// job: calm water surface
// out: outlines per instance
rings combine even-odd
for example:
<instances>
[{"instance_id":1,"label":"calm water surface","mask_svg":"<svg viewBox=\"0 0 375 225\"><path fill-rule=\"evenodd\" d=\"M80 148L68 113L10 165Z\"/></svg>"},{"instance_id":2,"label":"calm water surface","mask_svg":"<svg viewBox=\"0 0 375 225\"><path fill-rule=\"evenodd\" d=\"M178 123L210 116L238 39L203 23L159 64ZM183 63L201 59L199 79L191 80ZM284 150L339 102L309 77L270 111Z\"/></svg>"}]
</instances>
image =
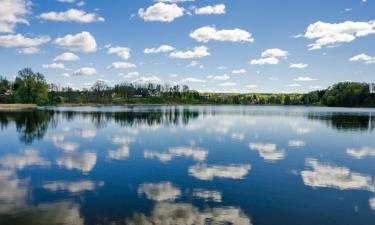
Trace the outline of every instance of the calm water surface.
<instances>
[{"instance_id":1,"label":"calm water surface","mask_svg":"<svg viewBox=\"0 0 375 225\"><path fill-rule=\"evenodd\" d=\"M24 225L93 224L192 225L215 224L264 225L286 224L305 225L329 224L340 225L350 224L361 225L375 224L375 110L367 109L312 108L304 107L203 107L105 107L57 108L35 111L0 111L0 224Z\"/></svg>"}]
</instances>

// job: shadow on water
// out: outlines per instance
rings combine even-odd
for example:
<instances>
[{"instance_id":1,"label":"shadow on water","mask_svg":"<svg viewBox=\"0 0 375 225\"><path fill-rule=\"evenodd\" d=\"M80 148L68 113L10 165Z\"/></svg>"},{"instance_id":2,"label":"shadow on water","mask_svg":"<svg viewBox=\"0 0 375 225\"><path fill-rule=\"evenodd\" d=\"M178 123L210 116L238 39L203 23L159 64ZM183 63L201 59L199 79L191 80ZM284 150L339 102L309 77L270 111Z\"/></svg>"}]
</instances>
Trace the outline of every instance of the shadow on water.
<instances>
[{"instance_id":1,"label":"shadow on water","mask_svg":"<svg viewBox=\"0 0 375 225\"><path fill-rule=\"evenodd\" d=\"M142 125L171 125L188 124L192 119L196 119L201 116L214 116L226 114L235 114L257 118L258 116L299 117L303 117L315 121L323 122L330 128L341 131L372 131L375 127L375 113L373 116L370 111L365 113L316 111L306 112L290 111L258 110L243 112L245 111L221 111L196 109L180 107L158 108L156 107L145 111L140 108L124 108L124 111L105 111L51 110L0 111L0 129L5 130L9 125L14 124L19 135L20 141L26 144L30 144L37 140L42 139L50 126L55 127L63 119L67 121L72 121L77 118L90 119L97 129L106 127L110 121L125 127L130 127Z\"/></svg>"}]
</instances>

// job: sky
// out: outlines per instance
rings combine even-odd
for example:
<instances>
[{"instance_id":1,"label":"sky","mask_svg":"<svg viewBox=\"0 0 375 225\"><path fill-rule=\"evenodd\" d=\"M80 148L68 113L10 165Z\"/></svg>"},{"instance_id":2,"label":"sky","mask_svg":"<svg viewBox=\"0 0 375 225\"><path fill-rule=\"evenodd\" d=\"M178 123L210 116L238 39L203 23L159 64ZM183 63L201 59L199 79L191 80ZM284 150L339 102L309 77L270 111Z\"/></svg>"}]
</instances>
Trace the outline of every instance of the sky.
<instances>
[{"instance_id":1,"label":"sky","mask_svg":"<svg viewBox=\"0 0 375 225\"><path fill-rule=\"evenodd\" d=\"M69 86L79 89L88 88L97 80L103 80L110 86L125 82L173 84L185 84L193 89L204 92L238 92L277 93L306 92L327 87L340 81L375 82L375 0L369 0L208 0L29 0L0 0L0 75L13 80L20 69L27 67L44 74L48 82L57 84L62 87Z\"/></svg>"}]
</instances>

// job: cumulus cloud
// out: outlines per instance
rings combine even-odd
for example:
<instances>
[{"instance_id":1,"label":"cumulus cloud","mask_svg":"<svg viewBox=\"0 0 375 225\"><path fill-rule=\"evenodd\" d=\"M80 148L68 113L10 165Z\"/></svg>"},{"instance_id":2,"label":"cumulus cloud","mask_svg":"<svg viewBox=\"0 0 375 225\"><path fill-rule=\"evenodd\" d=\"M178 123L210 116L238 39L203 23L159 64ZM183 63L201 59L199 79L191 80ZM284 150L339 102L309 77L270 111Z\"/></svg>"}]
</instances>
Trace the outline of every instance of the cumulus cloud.
<instances>
[{"instance_id":1,"label":"cumulus cloud","mask_svg":"<svg viewBox=\"0 0 375 225\"><path fill-rule=\"evenodd\" d=\"M145 54L150 54L163 53L167 53L175 50L175 48L171 46L167 45L161 45L160 47L156 48L145 48L144 51Z\"/></svg>"},{"instance_id":2,"label":"cumulus cloud","mask_svg":"<svg viewBox=\"0 0 375 225\"><path fill-rule=\"evenodd\" d=\"M184 15L184 8L177 6L179 5L173 4L167 4L162 2L158 2L151 6L150 6L146 9L142 8L138 10L138 13L139 17L148 22L154 21L165 22L171 22L175 20L175 19Z\"/></svg>"},{"instance_id":3,"label":"cumulus cloud","mask_svg":"<svg viewBox=\"0 0 375 225\"><path fill-rule=\"evenodd\" d=\"M116 150L109 150L107 155L109 159L117 160L121 160L125 159L129 157L129 147L127 145L123 145Z\"/></svg>"},{"instance_id":4,"label":"cumulus cloud","mask_svg":"<svg viewBox=\"0 0 375 225\"><path fill-rule=\"evenodd\" d=\"M56 165L64 167L68 169L76 169L80 170L84 172L88 172L92 170L95 165L97 160L97 156L96 153L86 152L81 153L69 154L61 157L56 160Z\"/></svg>"},{"instance_id":5,"label":"cumulus cloud","mask_svg":"<svg viewBox=\"0 0 375 225\"><path fill-rule=\"evenodd\" d=\"M358 62L362 62L366 64L371 64L375 63L375 56L371 56L364 54L360 54L355 56L354 55L351 59L350 57L350 61Z\"/></svg>"},{"instance_id":6,"label":"cumulus cloud","mask_svg":"<svg viewBox=\"0 0 375 225\"><path fill-rule=\"evenodd\" d=\"M117 69L122 69L135 68L136 66L137 65L127 62L113 62L112 64L107 67L110 69L114 68Z\"/></svg>"},{"instance_id":7,"label":"cumulus cloud","mask_svg":"<svg viewBox=\"0 0 375 225\"><path fill-rule=\"evenodd\" d=\"M232 207L212 208L207 208L202 211L190 204L184 203L172 203L162 202L156 204L150 216L146 216L143 214L135 214L131 219L127 219L126 223L130 225L139 224L145 224L170 225L174 224L189 225L187 224L203 225L207 224L207 220L211 224L225 224L248 225L252 225L251 220L243 213L241 209Z\"/></svg>"},{"instance_id":8,"label":"cumulus cloud","mask_svg":"<svg viewBox=\"0 0 375 225\"><path fill-rule=\"evenodd\" d=\"M274 161L281 160L285 158L285 152L282 150L277 150L277 148L276 144L268 143L265 144L261 143L250 143L249 145L250 149L258 152L260 156L261 157L267 161Z\"/></svg>"},{"instance_id":9,"label":"cumulus cloud","mask_svg":"<svg viewBox=\"0 0 375 225\"><path fill-rule=\"evenodd\" d=\"M110 47L107 52L109 54L115 54L121 58L125 60L129 59L130 57L130 50L131 52L130 48L125 47L121 47L117 46L118 47Z\"/></svg>"},{"instance_id":10,"label":"cumulus cloud","mask_svg":"<svg viewBox=\"0 0 375 225\"><path fill-rule=\"evenodd\" d=\"M57 141L53 144L55 144L55 146L63 150L64 151L69 152L73 152L77 150L78 150L79 146L79 144L74 142L63 142Z\"/></svg>"},{"instance_id":11,"label":"cumulus cloud","mask_svg":"<svg viewBox=\"0 0 375 225\"><path fill-rule=\"evenodd\" d=\"M26 47L28 48L23 48L16 50L19 52L17 53L29 55L39 53L40 51L40 49L35 47Z\"/></svg>"},{"instance_id":12,"label":"cumulus cloud","mask_svg":"<svg viewBox=\"0 0 375 225\"><path fill-rule=\"evenodd\" d=\"M29 25L29 23L27 19L27 17L30 13L31 4L32 4L30 0L2 0L0 3L0 32L7 33L13 33L15 29L17 24L24 24Z\"/></svg>"},{"instance_id":13,"label":"cumulus cloud","mask_svg":"<svg viewBox=\"0 0 375 225\"><path fill-rule=\"evenodd\" d=\"M225 10L226 8L224 4L219 4L211 6L211 5L195 9L195 14L202 15L220 14L225 14Z\"/></svg>"},{"instance_id":14,"label":"cumulus cloud","mask_svg":"<svg viewBox=\"0 0 375 225\"><path fill-rule=\"evenodd\" d=\"M375 21L363 22L359 22L347 21L340 23L327 23L319 21L309 25L304 35L304 37L310 40L314 40L316 42L308 45L310 50L320 49L323 47L331 47L342 43L346 43L351 42L360 37L363 37L375 33Z\"/></svg>"},{"instance_id":15,"label":"cumulus cloud","mask_svg":"<svg viewBox=\"0 0 375 225\"><path fill-rule=\"evenodd\" d=\"M83 67L79 69L75 71L74 70L74 75L84 76L89 75L93 75L97 73L95 68L91 67Z\"/></svg>"},{"instance_id":16,"label":"cumulus cloud","mask_svg":"<svg viewBox=\"0 0 375 225\"><path fill-rule=\"evenodd\" d=\"M63 53L55 57L54 59L55 63L57 61L76 61L80 60L79 56L75 55L74 53L66 52L64 53Z\"/></svg>"},{"instance_id":17,"label":"cumulus cloud","mask_svg":"<svg viewBox=\"0 0 375 225\"><path fill-rule=\"evenodd\" d=\"M205 200L206 201L221 202L222 200L222 193L217 191L213 191L201 189L194 189L193 194L194 197Z\"/></svg>"},{"instance_id":18,"label":"cumulus cloud","mask_svg":"<svg viewBox=\"0 0 375 225\"><path fill-rule=\"evenodd\" d=\"M365 146L359 149L348 148L346 151L346 152L348 155L358 159L361 159L367 157L375 157L375 148L367 147L369 146Z\"/></svg>"},{"instance_id":19,"label":"cumulus cloud","mask_svg":"<svg viewBox=\"0 0 375 225\"><path fill-rule=\"evenodd\" d=\"M82 10L72 9L70 9L64 12L48 12L40 14L39 17L40 18L44 20L59 21L69 22L86 23L90 23L100 21L104 21L104 18L97 15L98 14L92 13L88 13Z\"/></svg>"},{"instance_id":20,"label":"cumulus cloud","mask_svg":"<svg viewBox=\"0 0 375 225\"><path fill-rule=\"evenodd\" d=\"M308 64L301 63L297 63L295 64L291 63L290 66L290 68L302 69L308 67Z\"/></svg>"},{"instance_id":21,"label":"cumulus cloud","mask_svg":"<svg viewBox=\"0 0 375 225\"><path fill-rule=\"evenodd\" d=\"M172 201L179 197L181 193L180 189L174 187L172 183L168 182L163 182L159 183L146 183L139 186L138 190L138 194L143 195L145 195L148 199L156 201Z\"/></svg>"},{"instance_id":22,"label":"cumulus cloud","mask_svg":"<svg viewBox=\"0 0 375 225\"><path fill-rule=\"evenodd\" d=\"M196 161L204 161L206 158L208 154L208 150L202 148L184 147L170 147L167 152L165 152L161 153L152 151L144 151L144 157L147 158L152 158L150 159L156 158L160 160L158 161L165 162L169 161L176 157L184 157L191 158Z\"/></svg>"},{"instance_id":23,"label":"cumulus cloud","mask_svg":"<svg viewBox=\"0 0 375 225\"><path fill-rule=\"evenodd\" d=\"M46 36L40 36L32 38L26 37L20 34L15 34L17 35L4 35L0 36L0 46L3 47L9 48L16 47L25 47L23 48L34 47L39 46L46 43L50 41L50 37Z\"/></svg>"},{"instance_id":24,"label":"cumulus cloud","mask_svg":"<svg viewBox=\"0 0 375 225\"><path fill-rule=\"evenodd\" d=\"M305 164L312 169L308 170L301 171L301 175L303 179L304 184L309 186L316 187L322 187L333 188L341 190L367 190L375 193L375 185L371 177L372 176L365 175L358 173L352 172L347 168L343 167L339 167L327 164L320 164L317 160L313 159L308 159Z\"/></svg>"},{"instance_id":25,"label":"cumulus cloud","mask_svg":"<svg viewBox=\"0 0 375 225\"><path fill-rule=\"evenodd\" d=\"M245 74L246 72L246 70L244 69L240 69L236 70L233 70L232 73L235 74Z\"/></svg>"},{"instance_id":26,"label":"cumulus cloud","mask_svg":"<svg viewBox=\"0 0 375 225\"><path fill-rule=\"evenodd\" d=\"M145 77L140 77L132 82L136 83L160 83L161 81L161 79L159 77L155 76L149 76Z\"/></svg>"},{"instance_id":27,"label":"cumulus cloud","mask_svg":"<svg viewBox=\"0 0 375 225\"><path fill-rule=\"evenodd\" d=\"M139 77L139 72L130 72L126 74L118 74L124 78L132 78Z\"/></svg>"},{"instance_id":28,"label":"cumulus cloud","mask_svg":"<svg viewBox=\"0 0 375 225\"><path fill-rule=\"evenodd\" d=\"M60 37L54 40L54 43L60 47L60 48L67 49L73 51L94 52L96 51L97 47L96 41L95 39L89 32L83 31L83 32L75 34L75 35L70 34L62 37Z\"/></svg>"},{"instance_id":29,"label":"cumulus cloud","mask_svg":"<svg viewBox=\"0 0 375 225\"><path fill-rule=\"evenodd\" d=\"M60 181L48 182L43 185L43 188L47 190L52 192L63 191L67 191L71 193L77 193L87 191L94 191L97 187L102 186L103 186L103 182L95 182L87 180L82 180L80 181L71 182L69 181Z\"/></svg>"},{"instance_id":30,"label":"cumulus cloud","mask_svg":"<svg viewBox=\"0 0 375 225\"><path fill-rule=\"evenodd\" d=\"M188 77L183 79L182 78L181 83L204 83L207 81L205 80L192 77Z\"/></svg>"},{"instance_id":31,"label":"cumulus cloud","mask_svg":"<svg viewBox=\"0 0 375 225\"><path fill-rule=\"evenodd\" d=\"M248 173L252 166L248 165L232 165L228 166L214 165L211 166L203 164L201 165L197 165L189 167L189 174L194 177L201 180L213 180L215 177L220 178L241 179L243 179Z\"/></svg>"},{"instance_id":32,"label":"cumulus cloud","mask_svg":"<svg viewBox=\"0 0 375 225\"><path fill-rule=\"evenodd\" d=\"M195 47L193 50L183 51L175 51L170 53L170 57L174 58L185 59L200 58L205 57L210 55L209 51L208 53L208 48L204 46L197 46L199 47Z\"/></svg>"},{"instance_id":33,"label":"cumulus cloud","mask_svg":"<svg viewBox=\"0 0 375 225\"><path fill-rule=\"evenodd\" d=\"M310 77L304 76L300 76L294 79L292 80L294 81L299 82L303 81L301 82L315 81L316 79Z\"/></svg>"},{"instance_id":34,"label":"cumulus cloud","mask_svg":"<svg viewBox=\"0 0 375 225\"><path fill-rule=\"evenodd\" d=\"M223 82L225 83L220 83L219 86L226 87L232 87L237 85L237 83L235 82Z\"/></svg>"},{"instance_id":35,"label":"cumulus cloud","mask_svg":"<svg viewBox=\"0 0 375 225\"><path fill-rule=\"evenodd\" d=\"M226 74L222 74L224 75L218 75L213 77L214 80L218 80L223 81L231 79L229 78L231 77Z\"/></svg>"},{"instance_id":36,"label":"cumulus cloud","mask_svg":"<svg viewBox=\"0 0 375 225\"><path fill-rule=\"evenodd\" d=\"M214 27L209 26L205 26L200 28L199 28L190 33L190 37L200 42L207 42L211 40L218 41L240 42L252 42L255 40L254 39L250 33L244 30L237 28L230 30L218 30Z\"/></svg>"},{"instance_id":37,"label":"cumulus cloud","mask_svg":"<svg viewBox=\"0 0 375 225\"><path fill-rule=\"evenodd\" d=\"M23 149L22 154L16 155L7 155L0 158L0 165L6 168L15 169L22 169L26 167L33 166L46 166L50 165L50 162L46 160L39 156L39 152L37 150L29 148L30 149Z\"/></svg>"},{"instance_id":38,"label":"cumulus cloud","mask_svg":"<svg viewBox=\"0 0 375 225\"><path fill-rule=\"evenodd\" d=\"M65 69L65 68L64 64L60 63L54 63L50 64L43 64L42 67L48 69Z\"/></svg>"},{"instance_id":39,"label":"cumulus cloud","mask_svg":"<svg viewBox=\"0 0 375 225\"><path fill-rule=\"evenodd\" d=\"M303 141L301 140L292 140L288 141L288 146L290 147L294 147L298 148L303 147L307 144Z\"/></svg>"},{"instance_id":40,"label":"cumulus cloud","mask_svg":"<svg viewBox=\"0 0 375 225\"><path fill-rule=\"evenodd\" d=\"M274 65L279 63L279 58L287 58L288 54L288 52L277 48L272 48L274 49L268 49L263 52L262 51L261 58L259 59L254 59L250 61L250 64L255 65Z\"/></svg>"}]
</instances>

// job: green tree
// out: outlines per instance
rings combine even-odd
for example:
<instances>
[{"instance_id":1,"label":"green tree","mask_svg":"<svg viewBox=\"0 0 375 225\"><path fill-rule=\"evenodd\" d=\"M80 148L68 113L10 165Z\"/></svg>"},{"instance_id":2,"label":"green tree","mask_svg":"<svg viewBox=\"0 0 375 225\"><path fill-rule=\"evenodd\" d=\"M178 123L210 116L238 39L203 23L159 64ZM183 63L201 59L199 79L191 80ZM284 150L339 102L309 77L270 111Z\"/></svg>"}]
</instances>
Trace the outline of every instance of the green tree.
<instances>
[{"instance_id":1,"label":"green tree","mask_svg":"<svg viewBox=\"0 0 375 225\"><path fill-rule=\"evenodd\" d=\"M46 104L48 101L48 86L43 75L40 73L34 73L29 67L19 71L15 83L15 92L16 98L19 102L23 103L42 104Z\"/></svg>"}]
</instances>

